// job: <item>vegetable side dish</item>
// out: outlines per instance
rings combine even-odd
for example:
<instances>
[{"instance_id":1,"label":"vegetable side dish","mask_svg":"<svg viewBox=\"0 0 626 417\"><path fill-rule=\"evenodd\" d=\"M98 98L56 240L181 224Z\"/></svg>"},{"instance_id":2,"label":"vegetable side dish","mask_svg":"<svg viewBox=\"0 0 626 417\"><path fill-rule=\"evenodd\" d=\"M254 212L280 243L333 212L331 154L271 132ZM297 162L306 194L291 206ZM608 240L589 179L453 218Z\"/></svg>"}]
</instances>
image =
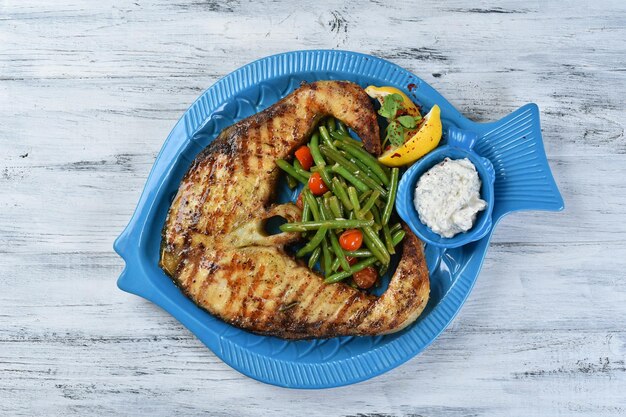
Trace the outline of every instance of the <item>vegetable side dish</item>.
<instances>
[{"instance_id":1,"label":"vegetable side dish","mask_svg":"<svg viewBox=\"0 0 626 417\"><path fill-rule=\"evenodd\" d=\"M400 169L385 167L363 148L363 143L352 139L344 125L331 117L313 134L309 143L296 150L294 164L278 159L277 164L294 180L301 182L304 186L298 199L302 209L301 222L283 224L280 229L285 232L303 232L308 243L296 252L297 257L309 256L308 267L315 268L324 274L326 283L334 283L352 277L351 283L364 290L372 287L387 270L397 246L406 235L400 223L389 224L393 214Z\"/></svg>"}]
</instances>

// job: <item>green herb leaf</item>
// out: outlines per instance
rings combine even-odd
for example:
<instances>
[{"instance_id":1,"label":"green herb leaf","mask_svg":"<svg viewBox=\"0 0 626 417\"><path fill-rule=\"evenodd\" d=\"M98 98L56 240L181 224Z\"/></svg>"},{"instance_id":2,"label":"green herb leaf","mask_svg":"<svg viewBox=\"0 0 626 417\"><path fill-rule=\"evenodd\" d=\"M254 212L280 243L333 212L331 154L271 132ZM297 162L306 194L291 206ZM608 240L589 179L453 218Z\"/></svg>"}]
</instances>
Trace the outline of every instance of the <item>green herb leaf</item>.
<instances>
[{"instance_id":1,"label":"green herb leaf","mask_svg":"<svg viewBox=\"0 0 626 417\"><path fill-rule=\"evenodd\" d=\"M386 118L389 123L386 130L386 136L383 142L383 148L388 143L395 147L400 147L404 142L406 132L416 128L422 118L419 114L416 116L407 115L403 104L403 97L399 94L390 94L383 97L382 104L378 112L382 116Z\"/></svg>"},{"instance_id":2,"label":"green herb leaf","mask_svg":"<svg viewBox=\"0 0 626 417\"><path fill-rule=\"evenodd\" d=\"M387 138L392 146L397 147L401 146L404 142L404 130L402 126L397 121L393 120L389 124L386 131L387 133Z\"/></svg>"},{"instance_id":3,"label":"green herb leaf","mask_svg":"<svg viewBox=\"0 0 626 417\"><path fill-rule=\"evenodd\" d=\"M405 116L401 116L396 119L404 128L409 129L414 129L417 125L417 121L415 120L417 119L412 116L408 115L403 115Z\"/></svg>"},{"instance_id":4,"label":"green herb leaf","mask_svg":"<svg viewBox=\"0 0 626 417\"><path fill-rule=\"evenodd\" d=\"M398 111L402 108L403 98L398 94L389 94L383 98L383 102L381 107L378 112L382 116L391 119L395 118Z\"/></svg>"}]
</instances>

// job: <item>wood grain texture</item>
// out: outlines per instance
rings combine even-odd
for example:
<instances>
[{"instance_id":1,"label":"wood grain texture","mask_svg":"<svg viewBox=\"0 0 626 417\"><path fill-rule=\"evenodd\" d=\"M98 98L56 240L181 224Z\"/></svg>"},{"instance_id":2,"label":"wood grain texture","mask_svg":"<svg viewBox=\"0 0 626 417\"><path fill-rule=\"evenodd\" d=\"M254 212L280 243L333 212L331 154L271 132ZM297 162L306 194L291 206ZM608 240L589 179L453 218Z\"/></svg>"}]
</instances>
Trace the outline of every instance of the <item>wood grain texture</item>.
<instances>
[{"instance_id":1,"label":"wood grain texture","mask_svg":"<svg viewBox=\"0 0 626 417\"><path fill-rule=\"evenodd\" d=\"M459 0L431 5L376 1L320 2L305 8L297 1L251 2L242 0L170 1L8 1L0 5L0 406L0 415L206 415L217 416L324 415L363 416L622 415L626 414L626 111L626 6L623 1L497 2ZM546 150L567 206L564 213L523 213L509 216L498 226L480 278L465 307L449 329L422 354L383 376L349 387L321 391L287 390L258 383L228 368L170 316L148 302L117 290L114 283L123 266L110 247L129 219L155 157L172 126L195 97L226 73L256 58L292 49L339 48L374 54L397 63L425 79L471 119L492 121L531 101L540 105Z\"/></svg>"}]
</instances>

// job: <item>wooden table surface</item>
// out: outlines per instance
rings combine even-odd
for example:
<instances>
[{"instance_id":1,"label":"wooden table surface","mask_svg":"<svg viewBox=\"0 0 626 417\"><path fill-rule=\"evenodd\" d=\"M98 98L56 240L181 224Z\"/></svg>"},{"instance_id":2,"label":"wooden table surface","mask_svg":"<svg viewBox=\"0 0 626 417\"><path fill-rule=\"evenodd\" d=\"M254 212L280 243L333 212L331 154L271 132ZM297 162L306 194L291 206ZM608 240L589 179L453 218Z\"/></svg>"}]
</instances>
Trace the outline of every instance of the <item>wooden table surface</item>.
<instances>
[{"instance_id":1,"label":"wooden table surface","mask_svg":"<svg viewBox=\"0 0 626 417\"><path fill-rule=\"evenodd\" d=\"M414 416L555 416L626 415L626 389L626 5L623 1L501 2L458 0L432 5L377 1L319 2L306 6L297 1L261 3L241 0L163 1L7 1L0 8L0 415L150 415L271 416L275 415ZM131 216L153 161L169 131L194 98L227 73L259 57L283 51L313 48L339 48L377 55L405 67L435 87L468 117L478 121L496 120L529 101L540 105L546 150L567 209L561 213L524 213L508 216L498 227L477 285L456 320L425 352L386 374L357 385L321 391L287 390L256 382L229 368L168 314L144 300L117 290L116 280L124 265L111 246Z\"/></svg>"}]
</instances>

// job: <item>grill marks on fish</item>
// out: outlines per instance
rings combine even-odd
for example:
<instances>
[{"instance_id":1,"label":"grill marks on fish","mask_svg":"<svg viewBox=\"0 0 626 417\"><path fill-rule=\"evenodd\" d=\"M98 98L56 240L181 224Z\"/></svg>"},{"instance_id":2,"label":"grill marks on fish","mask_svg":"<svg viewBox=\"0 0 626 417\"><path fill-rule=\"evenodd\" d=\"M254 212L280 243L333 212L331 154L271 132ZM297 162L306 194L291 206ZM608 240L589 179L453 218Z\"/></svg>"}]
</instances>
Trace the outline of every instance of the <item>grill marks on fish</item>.
<instances>
[{"instance_id":1,"label":"grill marks on fish","mask_svg":"<svg viewBox=\"0 0 626 417\"><path fill-rule=\"evenodd\" d=\"M161 265L186 295L198 305L231 324L259 333L294 339L348 335L370 335L397 331L412 322L424 308L428 297L428 277L420 241L407 229L402 258L387 292L379 298L365 294L344 284L326 285L323 279L287 254L283 245L299 238L299 234L264 235L261 226L263 221L278 211L292 217L298 212L292 203L273 207L272 198L280 173L275 164L275 159L288 157L307 140L320 118L330 114L341 120L358 133L368 150L375 154L380 152L379 131L374 110L368 97L360 87L346 82L328 81L305 85L271 107L224 130L217 139L200 153L183 179L171 206L163 232Z\"/></svg>"}]
</instances>

